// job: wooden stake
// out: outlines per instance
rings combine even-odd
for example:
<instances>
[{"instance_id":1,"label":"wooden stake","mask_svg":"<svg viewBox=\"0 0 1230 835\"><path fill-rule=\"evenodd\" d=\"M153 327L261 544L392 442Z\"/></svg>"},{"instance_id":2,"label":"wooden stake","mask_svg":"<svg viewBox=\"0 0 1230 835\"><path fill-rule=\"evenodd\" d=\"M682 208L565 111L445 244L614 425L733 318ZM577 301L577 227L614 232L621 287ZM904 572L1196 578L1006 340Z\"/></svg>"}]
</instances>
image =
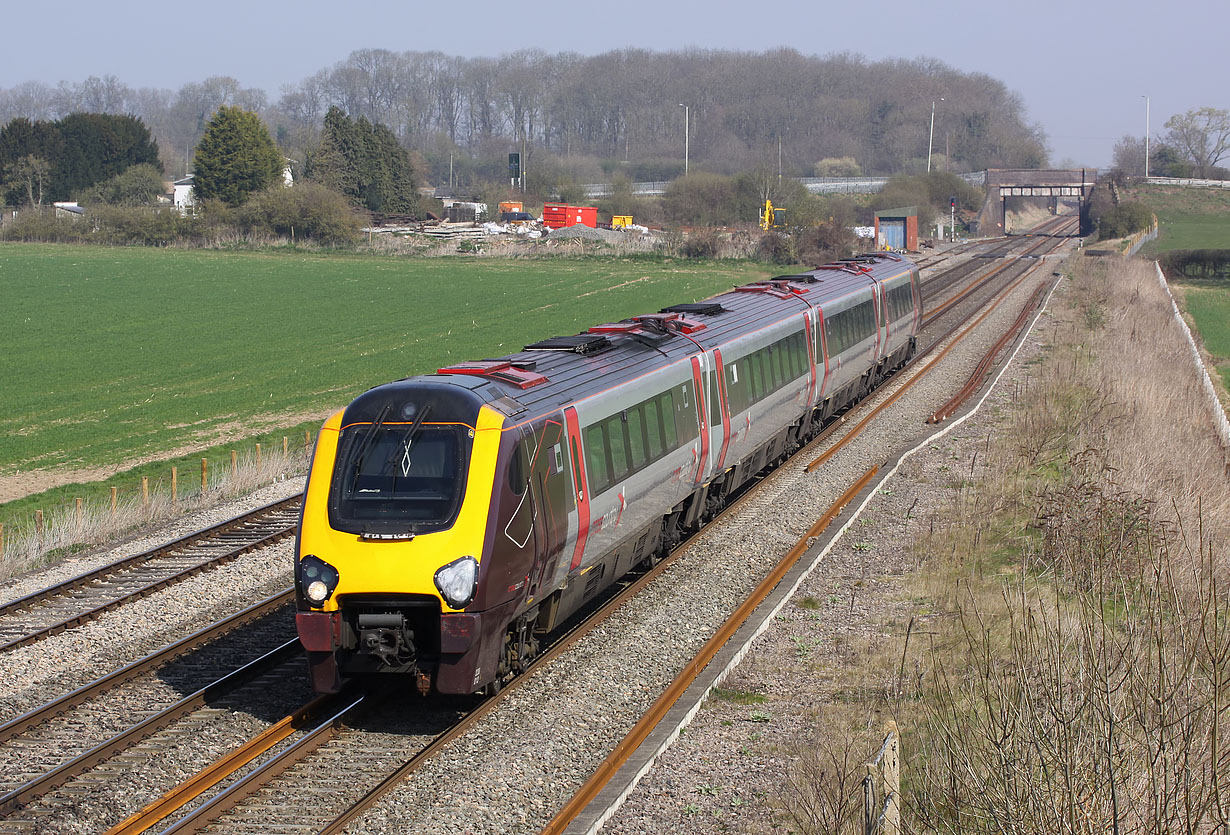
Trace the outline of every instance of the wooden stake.
<instances>
[{"instance_id":1,"label":"wooden stake","mask_svg":"<svg viewBox=\"0 0 1230 835\"><path fill-rule=\"evenodd\" d=\"M82 498L78 497L75 500L75 524L79 531L82 526L83 522L83 502Z\"/></svg>"},{"instance_id":2,"label":"wooden stake","mask_svg":"<svg viewBox=\"0 0 1230 835\"><path fill-rule=\"evenodd\" d=\"M110 501L112 515L114 516L116 512L117 506L117 487L110 487L111 497L111 503Z\"/></svg>"},{"instance_id":3,"label":"wooden stake","mask_svg":"<svg viewBox=\"0 0 1230 835\"><path fill-rule=\"evenodd\" d=\"M208 458L201 458L201 492L203 496L206 492L208 487L207 473L208 463Z\"/></svg>"},{"instance_id":4,"label":"wooden stake","mask_svg":"<svg viewBox=\"0 0 1230 835\"><path fill-rule=\"evenodd\" d=\"M173 466L171 469L171 500L173 504L177 502L177 467Z\"/></svg>"},{"instance_id":5,"label":"wooden stake","mask_svg":"<svg viewBox=\"0 0 1230 835\"><path fill-rule=\"evenodd\" d=\"M4 540L3 535L4 527L3 523L0 523L0 562L2 562L4 557Z\"/></svg>"},{"instance_id":6,"label":"wooden stake","mask_svg":"<svg viewBox=\"0 0 1230 835\"><path fill-rule=\"evenodd\" d=\"M237 451L233 449L230 451L231 461L232 476L237 475Z\"/></svg>"},{"instance_id":7,"label":"wooden stake","mask_svg":"<svg viewBox=\"0 0 1230 835\"><path fill-rule=\"evenodd\" d=\"M284 456L288 456L288 437L283 435L283 452Z\"/></svg>"},{"instance_id":8,"label":"wooden stake","mask_svg":"<svg viewBox=\"0 0 1230 835\"><path fill-rule=\"evenodd\" d=\"M305 449L310 451L311 447L311 435L309 430L305 430Z\"/></svg>"},{"instance_id":9,"label":"wooden stake","mask_svg":"<svg viewBox=\"0 0 1230 835\"><path fill-rule=\"evenodd\" d=\"M255 446L256 454L256 464L258 468L261 466L262 462L261 444L257 443Z\"/></svg>"},{"instance_id":10,"label":"wooden stake","mask_svg":"<svg viewBox=\"0 0 1230 835\"><path fill-rule=\"evenodd\" d=\"M141 483L142 503L144 507L148 508L149 504L149 492L148 477L144 476L143 475Z\"/></svg>"},{"instance_id":11,"label":"wooden stake","mask_svg":"<svg viewBox=\"0 0 1230 835\"><path fill-rule=\"evenodd\" d=\"M35 511L35 522L36 532L38 536L42 536L44 527L44 522L43 511L40 509Z\"/></svg>"}]
</instances>

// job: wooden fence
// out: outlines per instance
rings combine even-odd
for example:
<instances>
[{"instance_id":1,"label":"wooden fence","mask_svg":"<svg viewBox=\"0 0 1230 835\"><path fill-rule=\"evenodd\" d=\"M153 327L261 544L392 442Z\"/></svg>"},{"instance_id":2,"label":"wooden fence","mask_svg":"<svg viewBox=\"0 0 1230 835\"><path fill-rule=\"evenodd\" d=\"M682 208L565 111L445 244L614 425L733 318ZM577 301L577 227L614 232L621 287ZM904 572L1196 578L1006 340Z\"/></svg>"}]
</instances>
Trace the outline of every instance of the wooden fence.
<instances>
[{"instance_id":1,"label":"wooden fence","mask_svg":"<svg viewBox=\"0 0 1230 835\"><path fill-rule=\"evenodd\" d=\"M864 835L901 835L901 810L900 787L901 764L900 757L900 734L895 721L889 721L886 726L884 743L874 760L866 764L866 773L863 780L863 797L864 801L863 830Z\"/></svg>"}]
</instances>

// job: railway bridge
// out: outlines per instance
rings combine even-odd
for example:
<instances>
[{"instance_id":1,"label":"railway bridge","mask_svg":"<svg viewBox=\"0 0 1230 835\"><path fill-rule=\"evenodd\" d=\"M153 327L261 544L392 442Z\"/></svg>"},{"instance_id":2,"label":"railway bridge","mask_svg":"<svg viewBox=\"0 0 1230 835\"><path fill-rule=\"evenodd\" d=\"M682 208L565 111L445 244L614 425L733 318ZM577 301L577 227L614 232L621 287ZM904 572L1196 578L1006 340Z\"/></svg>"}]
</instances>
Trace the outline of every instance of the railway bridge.
<instances>
[{"instance_id":1,"label":"railway bridge","mask_svg":"<svg viewBox=\"0 0 1230 835\"><path fill-rule=\"evenodd\" d=\"M1078 201L1081 212L1081 234L1088 233L1085 206L1097 178L1097 168L1074 169L987 169L985 182L987 195L979 216L985 234L993 234L997 231L1006 232L1006 204L1009 197L1049 198L1052 210L1056 210L1060 201Z\"/></svg>"}]
</instances>

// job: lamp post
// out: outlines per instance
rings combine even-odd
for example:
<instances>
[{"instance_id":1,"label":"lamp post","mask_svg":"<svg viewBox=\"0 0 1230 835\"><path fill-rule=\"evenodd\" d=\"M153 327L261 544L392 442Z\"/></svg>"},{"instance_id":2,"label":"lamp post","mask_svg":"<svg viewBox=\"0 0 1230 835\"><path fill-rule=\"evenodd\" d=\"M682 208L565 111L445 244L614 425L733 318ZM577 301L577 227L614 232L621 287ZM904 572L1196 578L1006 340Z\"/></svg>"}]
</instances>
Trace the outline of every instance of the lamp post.
<instances>
[{"instance_id":1,"label":"lamp post","mask_svg":"<svg viewBox=\"0 0 1230 835\"><path fill-rule=\"evenodd\" d=\"M1144 95L1146 102L1146 123L1145 146L1145 178L1148 179L1149 175L1149 158L1150 150L1149 146L1150 138L1150 96Z\"/></svg>"},{"instance_id":2,"label":"lamp post","mask_svg":"<svg viewBox=\"0 0 1230 835\"><path fill-rule=\"evenodd\" d=\"M929 174L931 170L932 152L933 145L934 127L936 102L934 99L932 103L928 146L927 173ZM938 101L942 102L946 100L942 96Z\"/></svg>"},{"instance_id":3,"label":"lamp post","mask_svg":"<svg viewBox=\"0 0 1230 835\"><path fill-rule=\"evenodd\" d=\"M688 176L689 166L689 138L690 106L682 103L678 104L685 109L685 176Z\"/></svg>"}]
</instances>

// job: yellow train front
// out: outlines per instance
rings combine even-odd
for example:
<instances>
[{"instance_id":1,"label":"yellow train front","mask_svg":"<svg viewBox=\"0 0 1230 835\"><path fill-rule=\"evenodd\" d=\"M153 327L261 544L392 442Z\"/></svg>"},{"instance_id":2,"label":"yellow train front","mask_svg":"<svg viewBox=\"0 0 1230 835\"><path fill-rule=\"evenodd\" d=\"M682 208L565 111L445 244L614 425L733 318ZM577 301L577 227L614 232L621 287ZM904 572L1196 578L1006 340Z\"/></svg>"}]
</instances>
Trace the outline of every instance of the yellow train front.
<instances>
[{"instance_id":1,"label":"yellow train front","mask_svg":"<svg viewBox=\"0 0 1230 835\"><path fill-rule=\"evenodd\" d=\"M532 548L492 556L494 527L508 510L495 474L512 449L502 449L504 417L467 386L419 379L392 383L370 390L327 421L318 439L309 476L297 547L296 584L298 633L308 655L313 687L318 692L336 692L348 678L390 672L416 677L421 692L472 693L498 681L508 624L525 595L517 581L529 574L533 561Z\"/></svg>"}]
</instances>

